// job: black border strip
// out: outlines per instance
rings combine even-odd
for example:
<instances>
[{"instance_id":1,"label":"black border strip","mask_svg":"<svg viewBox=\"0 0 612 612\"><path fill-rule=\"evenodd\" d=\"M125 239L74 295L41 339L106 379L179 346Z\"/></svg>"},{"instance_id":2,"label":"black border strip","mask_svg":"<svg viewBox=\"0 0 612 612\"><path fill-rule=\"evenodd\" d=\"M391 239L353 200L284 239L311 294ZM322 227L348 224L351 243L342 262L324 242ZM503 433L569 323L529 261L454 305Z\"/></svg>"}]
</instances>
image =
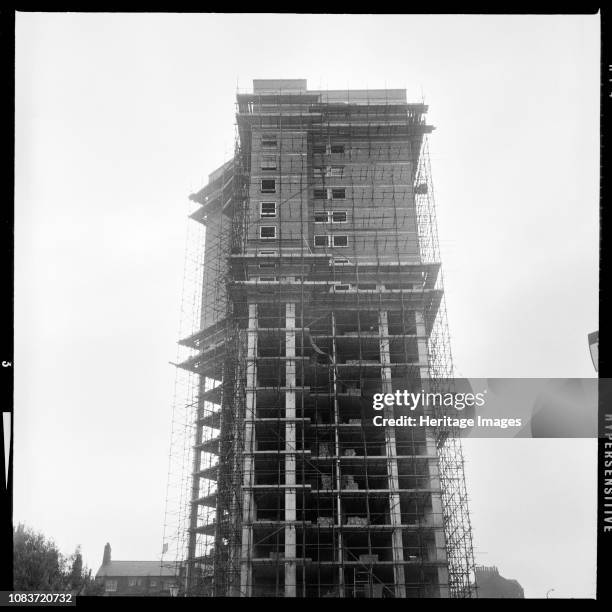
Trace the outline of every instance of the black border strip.
<instances>
[{"instance_id":1,"label":"black border strip","mask_svg":"<svg viewBox=\"0 0 612 612\"><path fill-rule=\"evenodd\" d=\"M0 60L4 108L0 131L0 144L2 155L0 164L4 197L0 209L0 285L2 292L2 319L0 325L0 404L3 412L13 412L13 325L14 305L13 300L14 286L14 95L15 23L15 15L13 11L0 10ZM12 452L4 447L3 418L0 423L2 446L0 498L0 542L9 544L0 547L0 590L12 590L13 561L12 555ZM8 451L10 462L8 483L5 483L5 455ZM11 417L11 430L14 421Z\"/></svg>"}]
</instances>

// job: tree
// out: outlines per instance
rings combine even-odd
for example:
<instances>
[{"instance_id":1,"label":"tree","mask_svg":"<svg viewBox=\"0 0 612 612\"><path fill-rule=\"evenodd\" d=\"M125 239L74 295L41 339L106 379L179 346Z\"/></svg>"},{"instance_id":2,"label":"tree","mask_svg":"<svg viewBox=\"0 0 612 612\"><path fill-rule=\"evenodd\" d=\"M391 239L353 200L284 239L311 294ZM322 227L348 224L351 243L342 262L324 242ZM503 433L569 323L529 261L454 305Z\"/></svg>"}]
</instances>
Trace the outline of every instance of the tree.
<instances>
[{"instance_id":1,"label":"tree","mask_svg":"<svg viewBox=\"0 0 612 612\"><path fill-rule=\"evenodd\" d=\"M14 546L14 590L70 592L77 594L96 595L100 594L100 587L92 576L91 570L84 566L80 545L70 557L64 557L52 540L20 523L13 532Z\"/></svg>"},{"instance_id":2,"label":"tree","mask_svg":"<svg viewBox=\"0 0 612 612\"><path fill-rule=\"evenodd\" d=\"M98 596L104 594L104 584L100 581L96 581L92 574L91 570L89 570L83 586L79 594L90 596Z\"/></svg>"},{"instance_id":3,"label":"tree","mask_svg":"<svg viewBox=\"0 0 612 612\"><path fill-rule=\"evenodd\" d=\"M69 577L69 582L71 589L78 592L82 588L84 580L87 577L83 575L83 564L80 546L77 546L74 554L71 558L71 567Z\"/></svg>"},{"instance_id":4,"label":"tree","mask_svg":"<svg viewBox=\"0 0 612 612\"><path fill-rule=\"evenodd\" d=\"M22 524L19 524L13 533L14 545L14 590L31 591L35 590L46 591L63 591L65 586L64 573L65 562L60 552L54 542L45 538L44 534L38 533Z\"/></svg>"}]
</instances>

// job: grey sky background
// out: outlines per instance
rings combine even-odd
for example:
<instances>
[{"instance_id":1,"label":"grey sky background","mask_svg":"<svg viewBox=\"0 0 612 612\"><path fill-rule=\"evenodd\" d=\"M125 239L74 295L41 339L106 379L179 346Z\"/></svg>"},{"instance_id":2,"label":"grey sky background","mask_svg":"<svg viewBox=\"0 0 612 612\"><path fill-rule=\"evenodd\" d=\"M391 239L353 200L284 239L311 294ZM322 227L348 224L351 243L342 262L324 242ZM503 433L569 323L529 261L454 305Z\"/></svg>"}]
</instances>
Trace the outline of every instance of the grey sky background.
<instances>
[{"instance_id":1,"label":"grey sky background","mask_svg":"<svg viewBox=\"0 0 612 612\"><path fill-rule=\"evenodd\" d=\"M87 565L98 570L105 541L110 541L115 559L158 559L161 552L172 395L179 310L188 194L205 184L206 175L232 155L235 87L250 88L252 78L307 78L309 88L407 88L409 99L430 104L429 122L436 126L430 144L451 335L457 374L472 377L593 377L586 336L598 327L599 16L433 16L123 15L119 14L18 14L16 38L16 180L15 521L23 521L51 536L67 554L81 543ZM503 575L520 580L528 597L542 597L550 587L556 596L594 596L595 583L595 440L467 440L467 471L477 562L498 566Z\"/></svg>"}]
</instances>

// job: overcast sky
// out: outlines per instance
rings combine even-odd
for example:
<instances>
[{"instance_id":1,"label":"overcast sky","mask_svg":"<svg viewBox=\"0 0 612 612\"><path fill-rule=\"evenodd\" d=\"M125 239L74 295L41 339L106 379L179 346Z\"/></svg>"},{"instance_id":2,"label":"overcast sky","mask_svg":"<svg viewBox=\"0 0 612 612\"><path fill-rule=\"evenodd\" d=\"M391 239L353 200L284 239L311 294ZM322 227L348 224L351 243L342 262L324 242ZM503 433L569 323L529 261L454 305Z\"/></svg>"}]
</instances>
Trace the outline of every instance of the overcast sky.
<instances>
[{"instance_id":1,"label":"overcast sky","mask_svg":"<svg viewBox=\"0 0 612 612\"><path fill-rule=\"evenodd\" d=\"M16 186L15 517L52 537L67 554L81 543L87 564L97 571L106 540L111 542L114 559L158 559L161 550L174 369L168 363L176 354L188 194L205 184L205 176L232 155L235 88L250 88L252 78L306 78L311 89L407 88L409 101L426 100L434 130L430 145L454 356L458 374L473 377L532 377L593 376L586 335L598 327L599 16L410 16L138 15L74 14L18 14L16 44ZM477 563L498 566L502 574L520 581L528 597L541 597L552 587L556 596L594 596L595 583L595 440L470 440L465 451Z\"/></svg>"}]
</instances>

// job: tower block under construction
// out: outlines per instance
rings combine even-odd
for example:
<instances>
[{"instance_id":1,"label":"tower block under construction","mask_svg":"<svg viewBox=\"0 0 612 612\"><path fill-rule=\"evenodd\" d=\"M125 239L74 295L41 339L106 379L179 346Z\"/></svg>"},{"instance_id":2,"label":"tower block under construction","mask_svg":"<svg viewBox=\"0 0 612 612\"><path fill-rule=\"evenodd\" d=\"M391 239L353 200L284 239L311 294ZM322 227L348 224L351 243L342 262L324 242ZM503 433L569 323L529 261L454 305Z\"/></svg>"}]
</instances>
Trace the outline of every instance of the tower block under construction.
<instances>
[{"instance_id":1,"label":"tower block under construction","mask_svg":"<svg viewBox=\"0 0 612 612\"><path fill-rule=\"evenodd\" d=\"M189 431L189 499L185 500L184 590L187 595L309 597L472 597L473 552L460 442L453 431L374 425L374 416L403 416L406 408L373 409L373 394L429 388L452 374L427 146L426 105L408 103L404 89L324 91L308 90L305 80L254 80L252 93L237 93L237 136L234 157L210 175L208 185L190 197L197 207L191 218L206 228L198 277L202 287L197 330L179 342L191 352L178 366L192 375L194 390Z\"/></svg>"}]
</instances>

